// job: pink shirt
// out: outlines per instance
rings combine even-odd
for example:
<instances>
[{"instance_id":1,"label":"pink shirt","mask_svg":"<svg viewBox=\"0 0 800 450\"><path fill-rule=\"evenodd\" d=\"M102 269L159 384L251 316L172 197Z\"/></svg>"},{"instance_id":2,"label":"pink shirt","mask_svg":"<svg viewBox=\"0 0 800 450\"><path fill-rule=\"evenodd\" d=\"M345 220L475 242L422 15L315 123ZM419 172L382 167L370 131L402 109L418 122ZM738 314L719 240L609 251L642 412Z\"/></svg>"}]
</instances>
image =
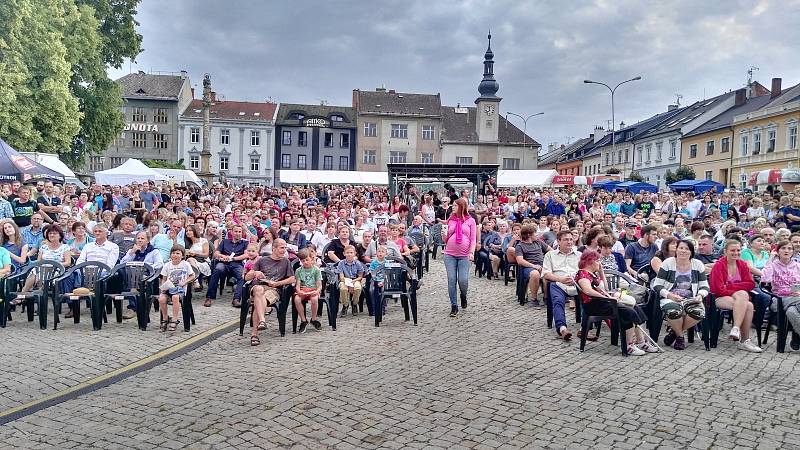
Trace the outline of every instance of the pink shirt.
<instances>
[{"instance_id":1,"label":"pink shirt","mask_svg":"<svg viewBox=\"0 0 800 450\"><path fill-rule=\"evenodd\" d=\"M448 220L448 229L445 247L443 253L455 257L468 257L471 247L476 243L477 237L477 233L476 224L474 220L471 216L467 216L461 225L462 229L462 239L460 243L457 242L455 227L457 222L453 220Z\"/></svg>"},{"instance_id":2,"label":"pink shirt","mask_svg":"<svg viewBox=\"0 0 800 450\"><path fill-rule=\"evenodd\" d=\"M800 263L790 260L789 264L783 264L779 259L775 258L766 265L762 273L761 282L772 283L772 291L779 296L783 297L791 295L793 286L800 285Z\"/></svg>"}]
</instances>

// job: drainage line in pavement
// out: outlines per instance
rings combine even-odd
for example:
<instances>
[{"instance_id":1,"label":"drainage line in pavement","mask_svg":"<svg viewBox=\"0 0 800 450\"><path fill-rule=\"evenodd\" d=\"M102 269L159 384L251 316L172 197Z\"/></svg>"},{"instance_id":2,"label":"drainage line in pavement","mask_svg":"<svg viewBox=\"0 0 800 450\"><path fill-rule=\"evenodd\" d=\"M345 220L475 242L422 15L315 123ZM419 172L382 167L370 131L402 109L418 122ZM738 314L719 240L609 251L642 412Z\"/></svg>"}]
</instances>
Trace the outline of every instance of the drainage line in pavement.
<instances>
[{"instance_id":1,"label":"drainage line in pavement","mask_svg":"<svg viewBox=\"0 0 800 450\"><path fill-rule=\"evenodd\" d=\"M192 351L234 330L239 325L239 318L217 326L163 350L134 362L130 364L63 390L5 411L0 413L0 426L50 407L90 393L128 378Z\"/></svg>"}]
</instances>

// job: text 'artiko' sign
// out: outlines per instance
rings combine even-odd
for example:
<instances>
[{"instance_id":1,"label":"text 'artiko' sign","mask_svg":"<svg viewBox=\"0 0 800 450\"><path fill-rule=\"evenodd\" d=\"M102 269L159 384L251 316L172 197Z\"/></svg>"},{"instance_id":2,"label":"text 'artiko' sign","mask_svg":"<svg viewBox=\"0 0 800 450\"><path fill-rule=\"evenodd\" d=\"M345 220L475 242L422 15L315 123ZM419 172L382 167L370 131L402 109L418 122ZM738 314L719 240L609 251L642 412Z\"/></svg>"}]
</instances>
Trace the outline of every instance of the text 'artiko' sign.
<instances>
[{"instance_id":1,"label":"text 'artiko' sign","mask_svg":"<svg viewBox=\"0 0 800 450\"><path fill-rule=\"evenodd\" d=\"M328 123L327 119L321 118L308 118L304 120L304 126L311 127L327 127Z\"/></svg>"},{"instance_id":2,"label":"text 'artiko' sign","mask_svg":"<svg viewBox=\"0 0 800 450\"><path fill-rule=\"evenodd\" d=\"M124 127L124 131L152 132L156 133L159 132L158 125L156 124L132 123L126 123Z\"/></svg>"}]
</instances>

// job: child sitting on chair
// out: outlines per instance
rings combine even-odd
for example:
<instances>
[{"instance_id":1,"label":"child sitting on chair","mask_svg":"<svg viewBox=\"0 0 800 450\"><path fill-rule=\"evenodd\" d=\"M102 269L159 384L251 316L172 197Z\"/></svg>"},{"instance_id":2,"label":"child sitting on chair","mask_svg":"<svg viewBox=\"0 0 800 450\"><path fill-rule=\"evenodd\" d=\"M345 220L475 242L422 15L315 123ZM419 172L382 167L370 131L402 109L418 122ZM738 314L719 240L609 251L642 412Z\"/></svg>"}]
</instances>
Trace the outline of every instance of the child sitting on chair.
<instances>
[{"instance_id":1,"label":"child sitting on chair","mask_svg":"<svg viewBox=\"0 0 800 450\"><path fill-rule=\"evenodd\" d=\"M295 271L296 283L294 299L296 310L301 321L299 333L305 333L307 327L309 322L306 320L305 309L302 302L307 300L311 309L311 323L317 331L321 329L321 324L317 319L318 303L322 287L322 275L320 270L315 264L316 255L307 248L299 250L297 255L302 265Z\"/></svg>"},{"instance_id":2,"label":"child sitting on chair","mask_svg":"<svg viewBox=\"0 0 800 450\"><path fill-rule=\"evenodd\" d=\"M184 247L177 245L171 248L170 253L170 260L162 266L161 275L162 279L161 292L159 299L159 307L161 315L160 331L175 331L179 322L178 318L181 310L181 301L186 293L186 286L192 282L196 276L191 266L188 262L183 260L184 256ZM172 300L173 320L169 316L167 308L167 304L170 299Z\"/></svg>"},{"instance_id":3,"label":"child sitting on chair","mask_svg":"<svg viewBox=\"0 0 800 450\"><path fill-rule=\"evenodd\" d=\"M354 246L348 245L344 251L345 259L338 262L337 269L339 276L339 281L340 301L342 305L341 316L342 318L345 314L351 302L353 307L352 312L353 317L357 315L357 306L359 301L362 288L361 284L363 279L365 270L363 264L356 259L356 251Z\"/></svg>"}]
</instances>

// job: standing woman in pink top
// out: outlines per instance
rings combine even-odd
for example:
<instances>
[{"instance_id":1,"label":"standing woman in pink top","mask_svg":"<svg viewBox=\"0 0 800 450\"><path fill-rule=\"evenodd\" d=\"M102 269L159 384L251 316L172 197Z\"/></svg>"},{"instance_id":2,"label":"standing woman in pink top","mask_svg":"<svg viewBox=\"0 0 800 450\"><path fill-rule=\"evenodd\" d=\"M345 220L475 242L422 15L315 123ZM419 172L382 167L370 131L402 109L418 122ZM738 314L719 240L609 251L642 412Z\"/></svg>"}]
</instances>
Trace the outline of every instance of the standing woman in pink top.
<instances>
[{"instance_id":1,"label":"standing woman in pink top","mask_svg":"<svg viewBox=\"0 0 800 450\"><path fill-rule=\"evenodd\" d=\"M461 306L464 310L467 306L467 295L470 264L474 259L477 228L475 220L468 213L468 206L465 198L459 198L454 201L452 213L448 219L446 231L443 230L443 238L445 243L444 254L444 262L447 273L448 291L451 307L450 317L457 317L458 307L456 300L457 284L460 291Z\"/></svg>"}]
</instances>

